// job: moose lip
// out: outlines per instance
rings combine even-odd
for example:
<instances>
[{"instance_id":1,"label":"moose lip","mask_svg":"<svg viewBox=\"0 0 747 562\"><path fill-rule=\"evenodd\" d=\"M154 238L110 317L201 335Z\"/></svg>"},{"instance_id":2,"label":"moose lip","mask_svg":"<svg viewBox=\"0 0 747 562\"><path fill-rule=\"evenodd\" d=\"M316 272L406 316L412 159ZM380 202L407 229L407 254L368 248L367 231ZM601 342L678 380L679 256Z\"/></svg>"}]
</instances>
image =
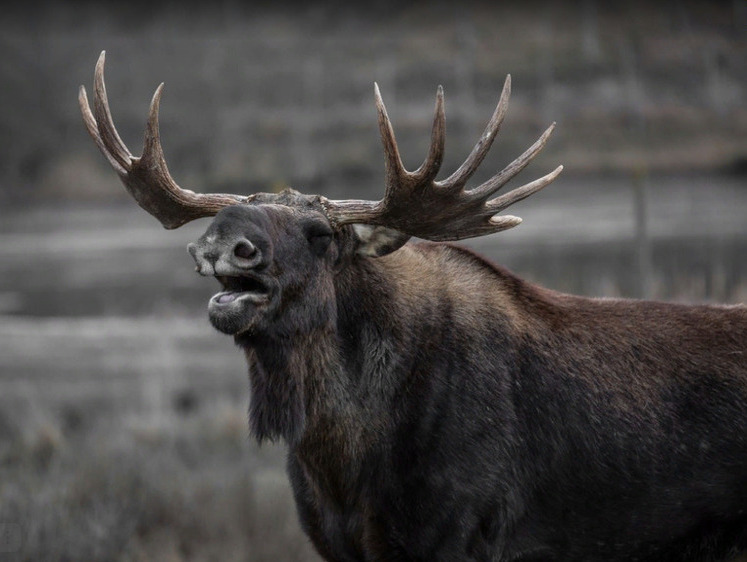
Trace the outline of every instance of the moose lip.
<instances>
[{"instance_id":1,"label":"moose lip","mask_svg":"<svg viewBox=\"0 0 747 562\"><path fill-rule=\"evenodd\" d=\"M211 299L211 304L222 306L229 306L238 301L248 301L258 304L268 302L270 298L270 287L260 279L252 276L216 276L216 277L225 290L214 295Z\"/></svg>"}]
</instances>

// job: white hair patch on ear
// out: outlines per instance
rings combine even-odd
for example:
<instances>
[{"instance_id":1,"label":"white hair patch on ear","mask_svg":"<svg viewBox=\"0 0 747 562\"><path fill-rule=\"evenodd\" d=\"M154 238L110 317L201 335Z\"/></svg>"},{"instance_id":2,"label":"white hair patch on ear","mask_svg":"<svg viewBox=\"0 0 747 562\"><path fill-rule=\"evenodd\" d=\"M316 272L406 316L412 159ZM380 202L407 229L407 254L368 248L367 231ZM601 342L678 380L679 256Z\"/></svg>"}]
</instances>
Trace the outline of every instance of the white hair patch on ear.
<instances>
[{"instance_id":1,"label":"white hair patch on ear","mask_svg":"<svg viewBox=\"0 0 747 562\"><path fill-rule=\"evenodd\" d=\"M360 243L357 249L357 254L372 257L381 257L395 251L401 247L409 240L410 236L394 229L378 226L362 224L353 224L353 228L357 236Z\"/></svg>"}]
</instances>

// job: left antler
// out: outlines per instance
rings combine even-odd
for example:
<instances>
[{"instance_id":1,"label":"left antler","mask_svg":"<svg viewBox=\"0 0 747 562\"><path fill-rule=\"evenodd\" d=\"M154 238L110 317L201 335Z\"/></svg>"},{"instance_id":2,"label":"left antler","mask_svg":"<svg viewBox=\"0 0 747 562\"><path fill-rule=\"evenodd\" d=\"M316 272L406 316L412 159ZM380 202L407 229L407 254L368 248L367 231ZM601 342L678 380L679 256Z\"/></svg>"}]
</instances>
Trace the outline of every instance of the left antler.
<instances>
[{"instance_id":1,"label":"left antler","mask_svg":"<svg viewBox=\"0 0 747 562\"><path fill-rule=\"evenodd\" d=\"M89 133L118 175L128 191L143 209L158 219L166 229L172 229L198 218L213 216L224 207L250 201L253 197L228 194L199 194L180 188L169 174L160 141L158 118L159 105L163 84L158 87L152 99L142 155L138 157L133 156L122 141L114 126L108 103L104 80L105 51L102 51L96 66L94 83L93 114L90 108L85 89L82 85L79 91L79 102L84 121Z\"/></svg>"},{"instance_id":2,"label":"left antler","mask_svg":"<svg viewBox=\"0 0 747 562\"><path fill-rule=\"evenodd\" d=\"M441 181L434 180L442 163L445 137L443 89L438 87L430 150L423 164L414 172L407 171L402 164L391 124L377 85L375 91L380 131L385 153L386 175L386 191L382 201L343 200L339 201L323 200L329 218L337 224L364 223L389 227L410 235L431 240L456 240L485 235L512 228L522 221L518 217L497 215L500 211L538 191L553 181L564 168L560 165L551 173L494 199L493 195L528 164L545 145L556 124L551 125L531 147L492 178L475 188L465 190L466 183L481 163L490 148L507 110L511 85L510 74L506 79L499 102L483 134L463 164L449 177Z\"/></svg>"}]
</instances>

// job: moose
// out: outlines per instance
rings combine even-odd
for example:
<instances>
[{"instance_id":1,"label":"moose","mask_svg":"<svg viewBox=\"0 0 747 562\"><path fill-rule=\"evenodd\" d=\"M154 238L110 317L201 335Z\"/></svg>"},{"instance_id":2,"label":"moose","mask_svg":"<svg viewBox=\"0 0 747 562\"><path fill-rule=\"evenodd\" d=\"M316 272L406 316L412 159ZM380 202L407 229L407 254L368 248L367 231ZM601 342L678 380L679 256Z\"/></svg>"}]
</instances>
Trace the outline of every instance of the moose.
<instances>
[{"instance_id":1,"label":"moose","mask_svg":"<svg viewBox=\"0 0 747 562\"><path fill-rule=\"evenodd\" d=\"M377 86L374 97L385 158L385 193L381 201L333 200L292 190L248 195L200 194L179 187L168 172L159 136L158 114L163 83L152 98L141 157L132 156L115 129L105 90L103 52L95 69L92 110L82 85L78 98L87 130L137 203L170 230L198 218L215 216L205 233L188 248L201 275L215 277L222 287L207 304L212 326L235 339L249 365L251 431L258 440L282 440L287 446L287 468L301 525L325 560L626 561L724 561L747 550L747 307L586 298L563 294L530 283L454 242L516 227L522 219L499 214L506 208L546 187L563 167L500 196L497 191L523 169L546 144L553 126L506 168L477 187L465 187L487 153L507 111L511 82L508 75L492 118L464 163L446 179L436 180L444 154L445 122L443 90L437 90L431 140L425 161L415 172L404 169L393 130Z\"/></svg>"}]
</instances>

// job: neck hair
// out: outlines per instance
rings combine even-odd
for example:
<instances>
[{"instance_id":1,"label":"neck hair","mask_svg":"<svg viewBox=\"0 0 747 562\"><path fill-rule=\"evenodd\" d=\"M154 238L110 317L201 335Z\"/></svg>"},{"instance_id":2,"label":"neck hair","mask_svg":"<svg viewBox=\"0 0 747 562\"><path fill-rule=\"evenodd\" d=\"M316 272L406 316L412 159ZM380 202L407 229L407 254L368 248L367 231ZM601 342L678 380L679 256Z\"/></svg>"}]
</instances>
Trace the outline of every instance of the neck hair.
<instances>
[{"instance_id":1,"label":"neck hair","mask_svg":"<svg viewBox=\"0 0 747 562\"><path fill-rule=\"evenodd\" d=\"M324 286L323 295L335 295L332 299L308 298L313 306L286 308L284 321L273 327L272 332L246 333L236 337L236 343L243 348L249 365L250 395L249 419L251 432L259 442L284 440L293 447L299 444L306 434L315 427L329 437L332 430L344 426L351 431L363 415L369 428L380 426L383 418L380 409L389 407L389 395L396 386L391 379L391 367L399 352L397 341L402 335L392 324L392 309L379 306L383 299L391 303L391 287L372 264L364 265L365 261L347 268L337 277L334 288Z\"/></svg>"},{"instance_id":2,"label":"neck hair","mask_svg":"<svg viewBox=\"0 0 747 562\"><path fill-rule=\"evenodd\" d=\"M239 343L244 349L249 367L250 394L249 420L252 434L260 442L267 440L274 442L282 439L291 445L297 444L304 435L309 419L315 415L320 407L319 401L329 386L334 384L340 369L334 331L328 328L319 328L311 332L290 338L252 337L250 343L245 340Z\"/></svg>"}]
</instances>

